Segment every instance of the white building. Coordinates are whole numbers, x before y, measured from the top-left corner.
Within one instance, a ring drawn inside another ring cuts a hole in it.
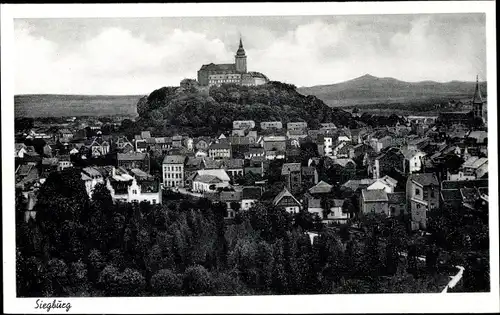
[[[199,193],[208,192],[215,192],[219,188],[228,187],[230,179],[225,170],[223,169],[209,169],[205,170],[198,170],[195,175],[193,179],[192,186],[192,190]]]
[[[184,165],[186,160],[185,156],[177,155],[167,155],[164,159],[162,165],[162,169],[163,183],[164,187],[184,187]]]
[[[131,171],[132,175],[123,171],[122,169],[118,169],[113,168],[111,176],[106,180],[106,186],[110,192],[113,201],[129,202],[137,202],[139,203],[144,201],[153,204],[162,204],[161,195],[161,191],[159,183],[150,175],[138,169],[132,169]]]
[[[333,137],[331,136],[324,136],[324,142],[323,140],[324,150],[324,154],[328,156],[331,156],[333,153]]]

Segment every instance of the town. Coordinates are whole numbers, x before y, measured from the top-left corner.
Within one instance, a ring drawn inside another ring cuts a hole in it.
[[[127,137],[126,126],[131,123],[129,119],[74,117],[44,120],[24,118],[16,119],[15,170],[16,190],[23,200],[21,211],[24,225],[37,220],[37,202],[45,184],[55,174],[75,169],[90,201],[98,187],[105,187],[114,203],[163,205],[189,200],[206,200],[223,208],[224,226],[240,225],[242,214],[263,207],[273,207],[288,214],[291,221],[312,239],[327,230],[351,233],[366,230],[368,217],[375,215],[380,218],[396,218],[415,240],[437,233],[435,216],[448,212],[483,218],[488,215],[488,138],[486,126],[485,104],[477,84],[470,102],[459,105],[461,111],[442,112],[437,116],[416,116],[398,117],[386,126],[365,124],[359,128],[338,127],[333,123],[320,123],[319,128],[313,129],[304,121],[270,121],[236,120],[232,122],[232,129],[225,132],[195,136],[181,133],[167,136],[146,130]],[[463,244],[478,243],[477,234],[462,234]],[[352,116],[360,121],[367,120],[367,116],[354,110]],[[444,282],[439,290],[447,287]]]

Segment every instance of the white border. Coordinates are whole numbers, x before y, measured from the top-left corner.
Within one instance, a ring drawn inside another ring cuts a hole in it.
[[[201,4],[84,4],[58,5],[54,4],[32,5],[1,5],[1,54],[2,146],[2,181],[3,219],[4,313],[28,313],[43,312],[34,308],[36,299],[15,298],[15,289],[14,182],[14,160],[12,156],[14,146],[13,109],[13,86],[14,70],[10,59],[13,55],[13,18],[123,17],[202,16],[253,16],[375,14],[454,13],[486,12],[489,147],[490,165],[490,224],[491,292],[478,294],[394,294],[286,296],[214,297],[144,298],[69,298],[63,300],[72,304],[71,313],[320,313],[383,312],[387,313],[404,312],[500,312],[498,262],[499,258],[498,243],[498,192],[497,138],[496,49],[495,3],[491,1],[468,2],[462,1],[440,2],[315,3]],[[51,313],[64,313],[64,310],[51,310]]]

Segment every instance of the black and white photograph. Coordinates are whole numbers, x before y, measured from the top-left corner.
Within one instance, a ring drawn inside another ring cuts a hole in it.
[[[430,3],[305,3],[215,4],[2,5],[2,169],[4,268],[4,298],[8,297],[6,312],[40,313],[101,312],[306,312],[440,311],[498,312],[498,179],[495,2],[454,1]]]

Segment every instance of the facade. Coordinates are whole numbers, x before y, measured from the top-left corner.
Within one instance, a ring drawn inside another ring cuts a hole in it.
[[[186,157],[179,155],[167,155],[164,159],[162,165],[163,173],[162,171],[163,177],[163,183],[164,187],[184,187],[184,168]]]
[[[112,172],[106,181],[106,185],[114,202],[118,201],[130,203],[131,202],[148,202],[152,204],[162,204],[161,195],[161,191],[159,183],[150,175],[138,169],[132,169],[129,173],[122,169],[116,169],[113,167]]]
[[[215,192],[219,188],[228,187],[230,179],[225,170],[223,169],[207,169],[203,170],[198,170],[194,175],[192,182],[192,188],[194,192],[204,193],[207,192]]]
[[[283,209],[287,212],[293,214],[295,214],[299,212],[301,208],[301,205],[299,201],[285,188],[275,197],[273,201],[273,205]]]
[[[231,158],[232,154],[231,145],[228,143],[215,143],[211,145],[210,146],[208,152],[209,157],[214,159]]]
[[[242,130],[251,129],[255,128],[255,122],[252,120],[241,120],[237,121],[233,121],[233,130]]]
[[[286,150],[286,140],[287,140],[285,136],[267,136],[263,137],[263,146],[265,151],[276,151],[285,152]]]
[[[300,191],[302,187],[301,170],[301,164],[299,163],[285,163],[282,167],[282,175],[286,184],[287,189],[293,193],[301,192]]]
[[[413,174],[408,177],[406,187],[407,213],[411,214],[412,229],[426,228],[427,220],[427,212],[434,210],[439,208],[440,194],[439,182],[435,174],[431,173],[422,173],[418,174]]]
[[[287,124],[287,131],[301,131],[306,132],[307,128],[307,122],[290,122],[288,123]]]
[[[117,153],[117,167],[122,167],[126,169],[138,168],[149,174],[150,169],[149,153],[130,152],[128,153]]]
[[[376,190],[372,190],[364,189],[361,191],[360,206],[360,212],[363,214],[373,213],[378,214],[383,214],[389,216],[388,197],[386,191],[382,189]]]
[[[239,47],[235,56],[235,63],[231,64],[217,64],[211,63],[202,66],[198,72],[198,83],[203,86],[211,86],[225,84],[233,84],[251,86],[261,85],[266,83],[270,80],[265,75],[259,72],[247,71],[247,57],[241,39],[240,40]]]
[[[282,122],[280,121],[270,121],[268,122],[261,122],[260,125],[261,129],[264,130],[272,129],[276,129],[278,130],[283,128]]]

